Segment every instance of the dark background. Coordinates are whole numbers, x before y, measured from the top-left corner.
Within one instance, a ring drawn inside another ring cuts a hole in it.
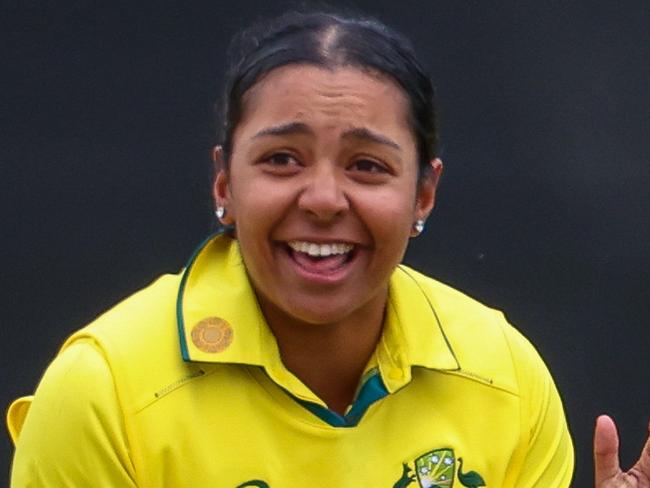
[[[446,170],[437,207],[423,236],[413,243],[406,261],[505,312],[536,345],[548,363],[563,396],[577,450],[576,487],[592,486],[591,436],[594,419],[600,411],[615,415],[622,435],[622,463],[627,467],[636,460],[644,441],[650,410],[649,312],[650,244],[650,141],[650,1],[609,2],[428,0],[419,2],[367,0],[354,3],[410,36],[438,86]],[[283,10],[287,3],[256,0],[112,3],[23,1],[0,2],[0,208],[2,228],[0,275],[1,405],[32,390],[65,337],[105,309],[163,272],[177,270],[210,228],[209,149],[213,143],[212,104],[219,92],[225,45],[232,34],[251,21]],[[0,477],[8,472],[11,454],[9,440],[0,440]]]

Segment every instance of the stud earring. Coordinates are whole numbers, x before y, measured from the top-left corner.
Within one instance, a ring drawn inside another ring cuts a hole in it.
[[[218,205],[215,211],[216,218],[220,220],[225,216],[226,212],[226,210],[224,206]]]
[[[418,219],[413,225],[414,238],[420,235],[423,231],[425,227],[425,221],[422,219]]]

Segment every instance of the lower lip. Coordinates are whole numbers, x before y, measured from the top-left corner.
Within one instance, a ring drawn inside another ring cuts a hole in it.
[[[291,251],[284,246],[280,252],[284,259],[288,260],[293,271],[301,278],[311,283],[325,285],[335,285],[345,280],[352,270],[352,267],[358,258],[359,250],[355,249],[350,257],[340,266],[332,270],[320,271],[311,270],[298,263],[294,258]]]

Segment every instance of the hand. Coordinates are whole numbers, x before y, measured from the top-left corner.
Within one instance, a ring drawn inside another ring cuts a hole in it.
[[[595,484],[595,488],[650,488],[650,437],[645,445],[638,461],[629,471],[623,472],[620,467],[618,454],[619,440],[615,424],[609,416],[602,415],[597,418],[594,439]]]

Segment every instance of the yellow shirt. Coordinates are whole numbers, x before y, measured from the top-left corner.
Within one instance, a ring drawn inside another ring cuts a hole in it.
[[[197,251],[182,274],[163,276],[70,337],[46,372],[33,398],[15,405],[8,416],[17,440],[12,476],[12,487],[176,487],[180,488],[291,487],[439,487],[486,486],[496,488],[569,487],[573,468],[573,450],[559,396],[547,369],[530,343],[505,321],[502,314],[404,266],[398,266],[391,279],[384,331],[354,402],[344,416],[330,411],[303,383],[283,366],[275,339],[266,324],[248,281],[236,241],[223,236],[211,238]]]

